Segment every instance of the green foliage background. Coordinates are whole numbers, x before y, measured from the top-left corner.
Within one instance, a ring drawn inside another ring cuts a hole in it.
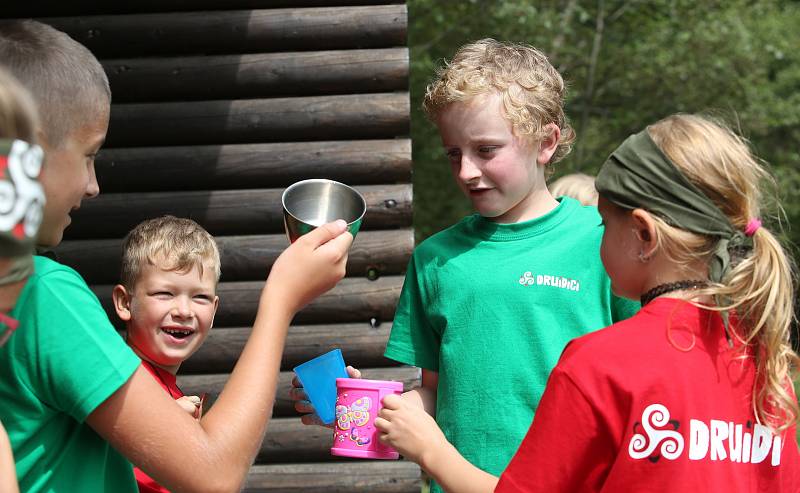
[[[435,128],[426,119],[419,108],[425,87],[444,58],[450,58],[461,44],[485,37],[529,43],[545,51],[570,85],[566,111],[579,137],[571,155],[556,165],[556,177],[576,170],[594,174],[607,155],[630,134],[673,112],[704,112],[723,117],[750,140],[757,155],[769,162],[778,181],[778,192],[786,214],[782,220],[772,219],[770,227],[782,226],[793,243],[800,243],[800,27],[800,1],[690,0],[534,0],[497,1],[479,0],[408,0],[411,59],[412,136],[414,147],[415,224],[418,241],[453,223],[470,212],[470,205],[460,194],[452,180]]]

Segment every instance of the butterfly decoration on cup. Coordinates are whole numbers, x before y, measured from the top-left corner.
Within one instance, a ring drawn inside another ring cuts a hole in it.
[[[353,427],[350,432],[349,438],[357,444],[357,445],[362,446],[369,444],[371,440],[369,436],[365,435],[360,435],[357,428]]]
[[[363,426],[369,422],[369,411],[372,403],[370,397],[363,397],[351,403],[351,406],[339,405],[336,406],[337,427],[341,430],[348,430],[353,426],[358,427]]]

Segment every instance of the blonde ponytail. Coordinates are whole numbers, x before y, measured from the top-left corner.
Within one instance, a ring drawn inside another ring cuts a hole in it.
[[[792,263],[777,238],[767,229],[761,226],[753,235],[752,251],[732,251],[733,266],[720,284],[714,284],[695,293],[696,297],[713,296],[720,304],[712,309],[733,313],[740,322],[732,335],[742,342],[755,360],[756,376],[752,399],[756,417],[760,422],[781,431],[798,421],[800,408],[791,391],[792,374],[800,361],[790,342],[790,332],[793,319],[794,283]],[[703,191],[726,215],[734,226],[744,231],[752,219],[761,217],[761,187],[774,182],[769,174],[750,152],[747,143],[724,125],[699,116],[689,115],[673,115],[647,128],[653,140],[691,182]],[[709,259],[717,239],[700,236],[678,229],[658,220],[657,225],[660,248],[673,260],[689,263],[698,259]]]
[[[792,371],[797,368],[798,356],[791,348],[790,333],[793,314],[794,285],[789,259],[776,237],[765,228],[760,228],[753,236],[754,243],[753,252],[734,267],[722,286],[713,290],[722,298],[730,301],[725,308],[734,310],[743,323],[742,341],[755,349],[757,377],[753,398],[753,405],[759,420],[780,430],[797,421],[800,410],[790,391]]]

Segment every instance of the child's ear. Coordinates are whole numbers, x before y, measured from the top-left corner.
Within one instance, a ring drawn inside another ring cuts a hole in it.
[[[652,258],[656,252],[657,246],[657,236],[654,219],[650,213],[642,209],[636,208],[631,213],[631,217],[634,227],[634,231],[641,248],[641,257],[646,259]]]
[[[121,320],[126,322],[131,319],[130,304],[130,296],[126,289],[123,285],[118,284],[113,289],[112,294],[112,298],[115,310],[118,316]]]
[[[537,158],[537,164],[543,166],[549,163],[557,148],[560,141],[560,128],[554,123],[550,123],[544,126],[547,135],[539,142],[539,146]]]
[[[212,320],[211,324],[209,328],[213,328],[214,318],[219,305],[219,296],[215,296],[214,299],[214,310],[212,316]]]

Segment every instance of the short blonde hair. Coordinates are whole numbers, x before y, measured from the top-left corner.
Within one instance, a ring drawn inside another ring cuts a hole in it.
[[[220,259],[217,245],[213,237],[203,228],[193,220],[166,215],[158,218],[143,221],[128,233],[124,241],[120,281],[128,289],[133,289],[140,275],[144,265],[158,265],[168,270],[186,272],[196,267],[202,276],[206,262],[214,269],[215,281],[218,282],[220,275]]]
[[[32,94],[41,115],[46,143],[53,148],[58,148],[70,133],[109,111],[111,93],[107,77],[100,63],[88,49],[64,33],[38,21],[28,20],[19,20],[0,23],[0,61]]]
[[[553,197],[566,196],[576,199],[583,205],[591,205],[596,206],[598,202],[598,193],[595,187],[595,177],[581,173],[574,173],[565,175],[555,181],[548,187]]]
[[[753,407],[760,422],[781,430],[796,422],[800,413],[798,402],[791,396],[791,375],[800,361],[790,342],[791,325],[794,318],[794,283],[792,262],[774,234],[763,226],[753,233],[753,247],[751,251],[733,251],[731,268],[721,283],[696,291],[696,296],[714,296],[720,305],[712,308],[719,311],[735,311],[741,331],[733,335],[751,348],[756,367],[755,387],[753,391]],[[735,228],[744,231],[750,221],[762,216],[762,186],[774,187],[774,181],[759,160],[753,156],[746,141],[722,123],[701,116],[678,114],[666,118],[648,127],[648,132],[655,143],[686,177],[717,205]],[[711,258],[719,238],[698,235],[670,225],[655,215],[658,248],[673,262],[684,264]]]
[[[543,53],[529,45],[500,42],[487,38],[463,46],[457,51],[452,60],[438,70],[436,78],[427,88],[422,107],[430,119],[435,123],[443,109],[452,103],[469,101],[478,96],[494,93],[501,95],[505,118],[510,122],[516,135],[537,141],[547,137],[545,126],[553,122],[561,129],[561,136],[558,146],[549,163],[556,163],[568,154],[575,139],[574,131],[568,123],[563,107],[566,88],[563,78],[551,64]]]
[[[0,69],[0,138],[13,140],[18,139],[34,144],[36,140],[36,132],[39,124],[35,104],[29,92],[11,75],[6,70]]]

